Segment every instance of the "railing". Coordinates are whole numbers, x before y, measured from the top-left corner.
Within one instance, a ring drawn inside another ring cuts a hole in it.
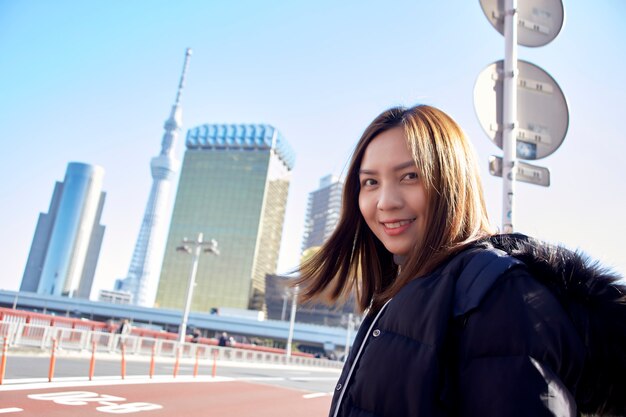
[[[108,326],[104,323],[89,320],[58,316],[33,312],[0,307],[0,322],[10,322],[32,324],[47,325],[61,327],[66,327],[87,330],[104,330]]]
[[[215,359],[222,361],[309,366],[331,368],[341,367],[341,363],[324,359],[299,356],[287,356],[283,354],[230,347],[223,347],[199,343],[181,343],[175,340],[161,339],[150,337],[103,332],[98,330],[90,330],[15,322],[0,321],[0,339],[5,338],[9,347],[35,348],[44,351],[50,351],[55,343],[58,351],[77,352],[89,352],[93,351],[103,353],[120,353],[123,344],[126,355],[151,356],[154,348],[156,357],[171,358],[177,357],[181,359]]]

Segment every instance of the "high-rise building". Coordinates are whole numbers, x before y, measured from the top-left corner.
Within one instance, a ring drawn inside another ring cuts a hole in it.
[[[127,277],[116,282],[115,290],[128,292],[131,296],[132,304],[147,307],[153,307],[158,283],[159,269],[163,254],[165,235],[167,227],[167,212],[172,178],[179,168],[179,163],[176,159],[174,153],[176,141],[182,125],[182,110],[180,102],[185,76],[188,66],[191,49],[187,49],[182,72],[175,101],[169,117],[165,122],[160,154],[152,159],[150,164],[153,181],[151,190],[131,261]]]
[[[309,194],[307,205],[307,209],[304,233],[302,247],[302,251],[312,247],[321,246],[332,233],[337,225],[340,216],[343,187],[343,183],[336,177],[332,175],[328,175],[320,179],[319,188]]]
[[[293,151],[277,129],[268,125],[204,125],[188,130],[186,148],[161,273],[157,297],[159,307],[182,308],[185,303],[187,284],[193,260],[188,254],[176,250],[184,238],[195,239],[200,231],[206,240],[214,239],[218,242],[220,256],[209,253],[200,255],[191,309],[195,311],[209,311],[213,308],[225,307],[263,309],[266,273],[275,273],[281,238],[290,177],[295,157]]]
[[[103,289],[99,291],[98,300],[99,301],[114,304],[122,304],[127,305],[131,304],[132,298],[128,292]]]
[[[48,213],[40,214],[20,288],[20,291],[26,291],[49,295],[60,295],[72,297],[89,298],[97,264],[105,227],[99,224],[106,195],[102,190],[104,171],[101,167],[82,163],[73,162],[68,164],[64,181],[56,183]]]
[[[349,313],[356,313],[356,305],[354,296],[350,296],[344,304],[340,303],[330,306],[320,302],[310,302],[303,304],[298,304],[295,319],[297,322],[339,327],[345,326]],[[266,277],[266,298],[267,318],[270,320],[281,320],[285,321],[290,319],[290,313],[293,300],[293,289],[289,284],[294,281],[292,277],[268,274]]]

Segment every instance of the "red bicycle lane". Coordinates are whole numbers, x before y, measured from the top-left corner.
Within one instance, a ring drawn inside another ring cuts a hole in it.
[[[108,414],[124,414],[152,416],[173,416],[196,417],[212,416],[247,417],[277,417],[297,415],[301,417],[326,416],[329,410],[331,398],[327,393],[310,393],[293,389],[238,381],[224,381],[137,383],[127,383],[111,385],[95,382],[86,382],[47,388],[28,388],[12,387],[7,391],[0,390],[0,413],[9,416],[32,417],[87,417],[104,416]]]

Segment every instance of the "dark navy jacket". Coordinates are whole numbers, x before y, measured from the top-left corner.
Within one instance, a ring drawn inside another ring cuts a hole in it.
[[[501,250],[491,242],[462,252],[428,276],[413,280],[377,312],[369,313],[362,323],[350,355],[338,382],[329,416],[371,417],[426,416],[577,416],[580,411],[576,397],[588,353],[580,330],[571,319],[570,312],[550,287],[536,278],[525,263]]]

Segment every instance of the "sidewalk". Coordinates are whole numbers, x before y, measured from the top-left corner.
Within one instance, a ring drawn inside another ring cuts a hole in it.
[[[302,365],[286,364],[280,364],[260,362],[236,360],[227,360],[218,358],[215,362],[218,367],[244,368],[267,369],[302,370],[317,372],[334,372],[339,375],[343,365],[341,362],[333,361],[335,366],[323,367]],[[45,350],[28,347],[10,347],[7,354],[9,362],[11,357],[43,357],[48,358],[52,355],[49,350]],[[61,349],[57,348],[55,356],[58,358],[79,359],[90,360],[93,352],[86,350],[79,350]],[[96,351],[95,355],[97,361],[120,361],[122,352]],[[136,362],[147,363],[151,361],[151,355],[144,355],[136,353],[125,353],[125,360],[128,362]],[[174,364],[177,358],[173,356],[155,356],[155,362],[162,364]],[[180,357],[178,362],[182,365],[191,365],[195,364],[195,358],[191,357]],[[212,358],[200,358],[199,362],[205,364],[214,362]]]

